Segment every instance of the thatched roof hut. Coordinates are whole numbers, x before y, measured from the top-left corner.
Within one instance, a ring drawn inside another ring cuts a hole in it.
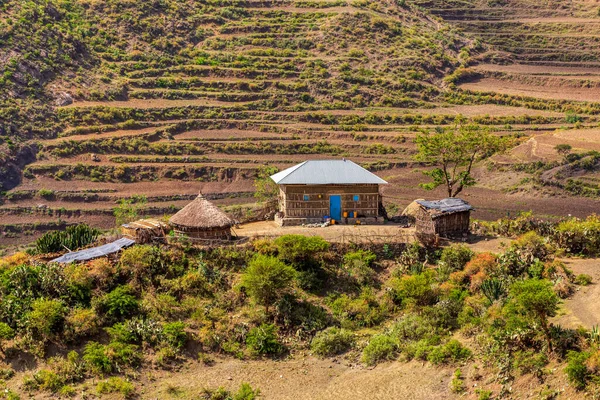
[[[169,222],[176,233],[188,236],[193,239],[231,239],[231,228],[235,222],[217,207],[201,195],[198,197],[170,218]]]

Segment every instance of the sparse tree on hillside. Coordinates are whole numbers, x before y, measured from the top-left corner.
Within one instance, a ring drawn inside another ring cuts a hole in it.
[[[242,286],[245,287],[249,295],[257,304],[264,305],[268,314],[269,307],[291,287],[293,281],[296,276],[296,271],[275,257],[263,255],[256,255],[250,262],[247,269],[242,276]]]
[[[429,163],[436,167],[432,170],[424,172],[427,176],[431,177],[433,181],[429,183],[420,185],[425,189],[432,190],[440,186],[445,186],[449,197],[456,197],[466,187],[473,186],[476,182],[471,174],[474,163],[488,157],[501,150],[504,141],[493,135],[486,129],[476,125],[470,125],[453,129],[437,129],[435,133],[417,134],[416,141],[418,153],[415,158],[419,161]]]
[[[571,152],[572,148],[572,146],[568,144],[559,144],[554,147],[554,148],[560,156],[561,155],[565,156],[567,155]]]

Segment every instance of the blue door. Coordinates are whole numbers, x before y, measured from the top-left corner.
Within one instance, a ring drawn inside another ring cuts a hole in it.
[[[342,212],[341,207],[341,195],[331,195],[330,198],[330,214],[331,218],[337,221],[340,221]]]

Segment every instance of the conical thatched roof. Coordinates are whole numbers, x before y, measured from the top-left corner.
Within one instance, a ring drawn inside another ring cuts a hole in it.
[[[216,228],[225,228],[233,226],[234,222],[223,212],[201,195],[199,196],[173,216],[168,220],[171,224],[193,228],[209,229]]]

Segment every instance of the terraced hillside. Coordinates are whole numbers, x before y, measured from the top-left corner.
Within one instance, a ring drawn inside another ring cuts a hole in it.
[[[417,0],[416,3],[455,26],[462,28],[467,34],[477,38],[490,46],[490,51],[480,56],[478,64],[466,72],[462,88],[474,91],[490,91],[513,95],[523,95],[546,99],[558,99],[582,101],[597,101],[600,94],[600,5],[595,1],[585,0],[563,1],[556,0],[542,1],[522,0],[488,1]]]
[[[514,26],[501,21],[539,14],[555,19],[572,9],[507,2],[505,7],[485,7],[477,2],[420,1],[398,2],[393,0],[315,1],[276,0],[124,2],[117,1],[91,2],[80,0],[71,2],[6,1],[0,8],[10,23],[0,25],[2,45],[10,56],[0,60],[3,76],[0,155],[3,160],[2,182],[8,191],[0,208],[4,243],[22,241],[22,235],[82,220],[106,228],[114,226],[113,209],[120,200],[143,194],[148,198],[144,213],[158,216],[174,212],[201,191],[243,217],[243,206],[253,207],[253,179],[265,163],[281,169],[309,158],[348,157],[375,171],[390,182],[384,201],[393,208],[401,208],[414,198],[432,196],[419,188],[424,166],[414,164],[414,136],[419,132],[471,122],[487,125],[499,135],[512,135],[519,146],[516,151],[498,158],[500,169],[481,167],[478,172],[483,183],[468,193],[478,205],[479,218],[492,218],[531,208],[544,215],[574,213],[563,205],[575,201],[582,216],[598,207],[587,199],[556,199],[562,184],[543,187],[523,168],[515,172],[514,165],[538,160],[519,156],[528,153],[528,139],[566,128],[596,127],[599,104],[519,97],[517,92],[492,89],[505,95],[478,93],[468,85],[486,84],[491,79],[517,85],[516,74],[528,88],[546,79],[558,79],[560,85],[579,79],[595,80],[593,51],[577,60],[577,48],[562,61],[547,52],[524,53],[494,46],[521,40],[522,28],[514,29],[513,40],[487,40],[485,32],[511,35]],[[592,3],[575,3],[577,18],[593,17]],[[519,201],[507,201],[506,192],[520,192]],[[549,76],[536,72],[539,65],[556,72]],[[478,82],[465,83],[463,78],[477,74]],[[534,68],[531,74],[511,72],[511,67],[519,71]],[[554,159],[558,156],[552,147],[546,149]],[[446,23],[429,13],[446,17]]]
[[[142,193],[149,198],[148,213],[160,214],[174,211],[199,191],[223,198],[222,203],[252,202],[252,180],[263,163],[284,167],[307,158],[349,156],[375,169],[387,169],[407,162],[409,126],[418,123],[452,122],[453,116],[430,116],[427,109],[441,96],[442,78],[461,64],[460,49],[471,49],[471,43],[421,12],[398,6],[393,2],[318,2],[272,1],[125,3],[114,1],[91,3],[80,1],[65,7],[64,3],[41,4],[8,2],[3,11],[16,21],[4,30],[15,57],[4,66],[7,72],[12,64],[15,74],[5,74],[3,85],[11,90],[10,101],[19,104],[27,94],[33,94],[20,75],[53,68],[46,82],[39,78],[38,98],[57,102],[59,108],[37,112],[48,120],[47,131],[12,123],[13,141],[27,149],[35,139],[35,162],[20,163],[25,175],[19,187],[9,192],[3,208],[4,224],[56,223],[57,218],[82,218],[105,227],[112,226],[112,210],[117,200]],[[77,20],[76,41],[86,59],[71,57],[66,66],[47,65],[16,47],[34,22],[22,18],[33,14],[53,29],[68,31]],[[399,113],[397,107],[423,107],[426,112]],[[382,107],[384,111],[351,112],[352,108]],[[4,179],[5,186],[13,187],[17,179]]]

